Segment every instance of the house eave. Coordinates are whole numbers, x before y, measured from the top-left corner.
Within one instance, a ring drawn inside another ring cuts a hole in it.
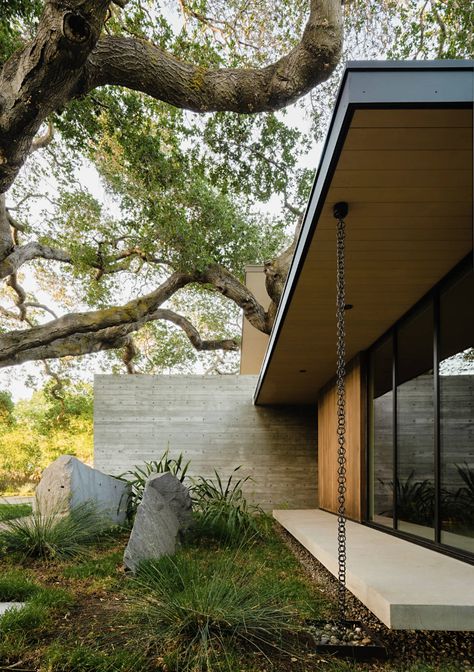
[[[324,146],[296,248],[254,394],[254,404],[262,403],[262,395],[268,372],[284,326],[285,319],[318,224],[328,191],[354,114],[357,110],[384,109],[445,109],[472,108],[474,97],[474,61],[392,61],[349,62],[345,69],[326,140]]]

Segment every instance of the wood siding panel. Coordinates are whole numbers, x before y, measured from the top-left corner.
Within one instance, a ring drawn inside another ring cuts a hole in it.
[[[365,412],[363,372],[360,357],[356,357],[348,368],[346,379],[346,435],[347,471],[346,513],[349,518],[358,521],[362,520],[362,506],[364,486],[362,475],[364,467],[364,424]],[[318,424],[319,504],[320,508],[336,513],[338,505],[337,473],[338,465],[337,417],[337,395],[335,383],[332,383],[321,392],[318,402]]]
[[[212,477],[214,468],[226,479],[235,467],[242,465],[240,475],[253,477],[245,486],[247,497],[267,510],[284,507],[297,508],[315,508],[317,504],[317,440],[315,407],[255,407],[252,402],[257,376],[193,376],[97,375],[94,384],[94,466],[113,475],[121,474],[144,462],[159,458],[167,448],[173,457],[183,452],[186,460],[191,460],[190,475]]]

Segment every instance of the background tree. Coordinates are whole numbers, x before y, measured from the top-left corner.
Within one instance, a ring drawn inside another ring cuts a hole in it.
[[[81,383],[63,383],[62,395],[59,400],[52,389],[55,383],[48,381],[42,388],[35,391],[30,399],[8,404],[8,422],[4,417],[4,400],[9,398],[8,393],[0,391],[0,494],[30,494],[39,480],[43,469],[60,455],[65,454],[75,455],[84,462],[91,463],[93,447],[93,393],[92,386]]]

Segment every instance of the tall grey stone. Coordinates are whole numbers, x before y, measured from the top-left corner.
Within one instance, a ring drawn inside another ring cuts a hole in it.
[[[73,508],[90,501],[104,517],[105,523],[116,524],[121,524],[125,523],[130,486],[124,482],[90,467],[73,456],[63,455],[58,458],[44,470],[41,480],[36,489],[36,505],[41,514],[65,514]]]
[[[192,501],[188,490],[181,482],[178,478],[169,472],[161,474],[156,474],[150,475],[147,483],[148,487],[153,489],[161,495],[166,503],[177,517],[181,529],[186,529],[192,524]]]
[[[129,541],[124,554],[124,565],[135,573],[141,561],[159,558],[164,555],[170,555],[174,554],[179,543],[180,532],[188,527],[192,520],[192,504],[188,489],[174,476],[168,472],[164,474],[152,474],[146,482],[142,500],[138,507]]]

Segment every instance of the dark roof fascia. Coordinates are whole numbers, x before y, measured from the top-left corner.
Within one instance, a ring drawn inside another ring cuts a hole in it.
[[[258,404],[258,397],[279,336],[323,206],[353,114],[356,109],[393,107],[414,108],[424,108],[474,106],[474,60],[441,60],[437,61],[353,61],[346,64],[329,127],[306,210],[303,223],[271,333],[266,353],[262,364],[253,399],[254,404]]]

